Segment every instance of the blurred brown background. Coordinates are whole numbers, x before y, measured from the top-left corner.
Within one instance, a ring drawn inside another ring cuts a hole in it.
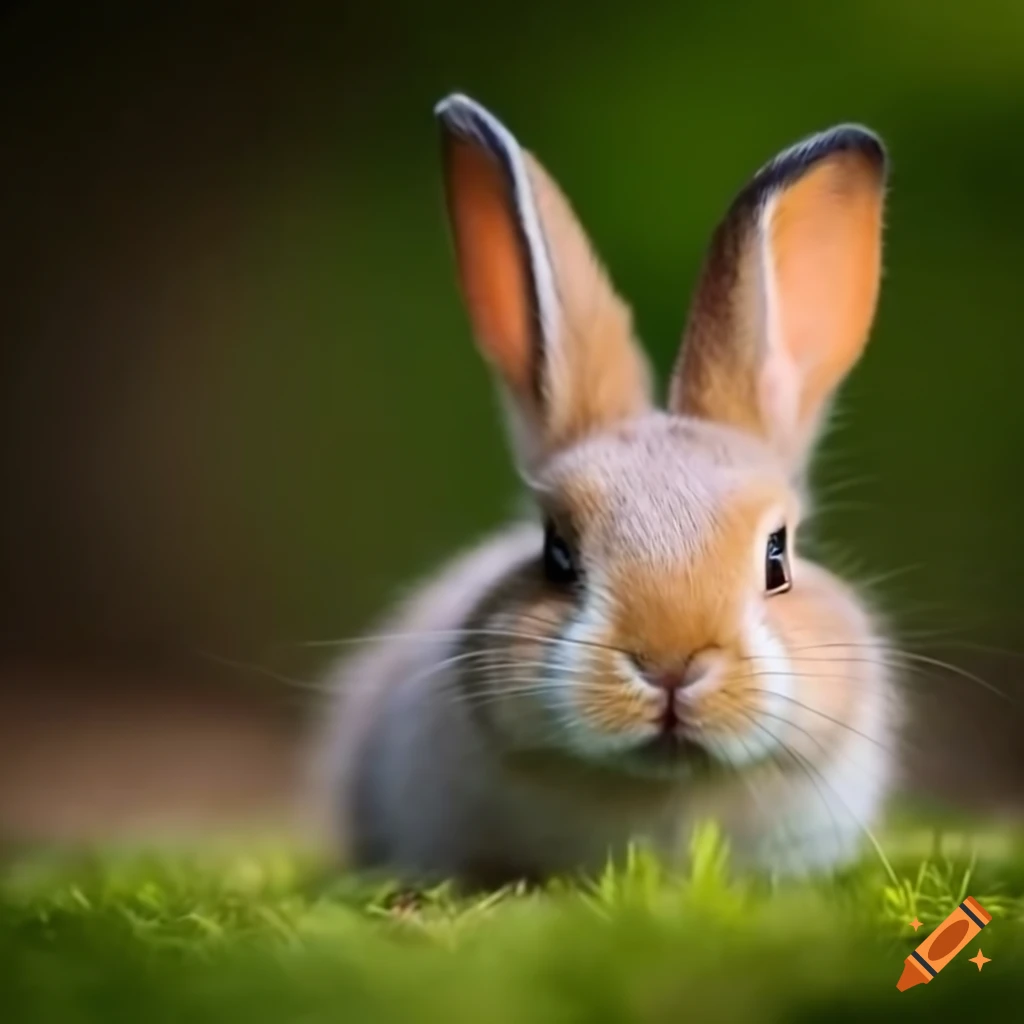
[[[493,399],[457,300],[440,201],[432,102],[453,88],[470,92],[497,111],[564,183],[636,313],[659,370],[669,367],[704,242],[733,192],[766,157],[805,134],[841,120],[865,121],[886,137],[894,162],[885,293],[870,356],[844,396],[842,426],[827,442],[819,468],[827,496],[817,531],[826,557],[867,577],[897,572],[876,590],[912,645],[1020,696],[1019,581],[1024,575],[1024,498],[1017,480],[1024,432],[1021,276],[1024,271],[1024,8],[1011,2],[834,5],[726,3],[407,3],[341,4],[223,14],[9,6],[0,18],[0,472],[5,490],[0,515],[0,837],[101,836],[115,832],[288,822],[303,731],[318,698],[300,684],[316,678],[330,652],[305,642],[357,634],[401,583],[504,516],[516,497]],[[1005,808],[1024,792],[1020,713],[966,677],[931,671],[916,678],[915,784],[923,790]]]

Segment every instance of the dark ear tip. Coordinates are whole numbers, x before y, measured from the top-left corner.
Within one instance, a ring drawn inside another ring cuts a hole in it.
[[[804,139],[779,154],[755,176],[748,194],[763,196],[775,189],[792,184],[822,160],[837,153],[852,152],[860,154],[873,165],[880,179],[884,181],[888,172],[888,157],[884,143],[876,133],[859,124],[849,123],[838,125]]]
[[[437,103],[434,108],[434,113],[441,126],[443,138],[446,144],[453,139],[474,144],[482,148],[508,167],[511,156],[519,149],[515,139],[503,124],[483,106],[464,94],[452,93]]]
[[[853,122],[836,126],[821,134],[823,152],[855,151],[862,154],[883,171],[887,170],[888,158],[887,150],[880,136],[865,126]]]
[[[459,93],[452,93],[440,100],[434,107],[434,114],[444,130],[460,138],[479,141],[493,133],[494,118],[484,107],[465,94]]]
[[[467,96],[458,92],[447,95],[437,102],[433,108],[433,112],[436,118],[445,125],[458,125],[471,111],[477,105]]]

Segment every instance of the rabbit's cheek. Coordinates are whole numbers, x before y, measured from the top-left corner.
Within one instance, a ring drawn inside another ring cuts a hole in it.
[[[580,681],[575,691],[577,712],[589,730],[603,737],[611,737],[615,742],[624,741],[630,745],[657,732],[659,717],[664,696],[625,674],[622,666],[613,663],[614,655],[602,660],[588,679]]]
[[[745,621],[742,634],[742,655],[720,684],[692,694],[695,721],[699,726],[703,743],[716,760],[738,767],[763,760],[775,754],[791,742],[786,726],[794,697],[793,669],[783,641],[755,610],[751,610]]]
[[[594,612],[584,612],[566,631],[554,662],[553,685],[550,692],[573,744],[586,754],[605,755],[629,749],[658,731],[659,696],[631,671],[624,656],[603,639],[605,630],[600,617]]]

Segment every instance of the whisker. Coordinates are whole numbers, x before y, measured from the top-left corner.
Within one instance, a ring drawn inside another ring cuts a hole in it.
[[[746,716],[752,725],[759,728],[772,739],[809,780],[817,793],[831,820],[834,834],[838,846],[842,844],[840,825],[830,802],[806,767],[800,760],[793,749],[781,739],[777,737],[760,722],[750,716]],[[786,780],[788,775],[776,756],[776,752],[772,750],[769,754],[769,758],[779,771],[782,779]],[[803,845],[797,840],[798,847]]]
[[[795,839],[791,831],[787,828],[784,817],[776,824],[778,816],[762,799],[763,794],[759,794],[750,771],[730,764],[731,771],[748,793],[762,816],[768,829],[776,827],[784,834],[783,838],[791,849],[799,851],[799,844]],[[750,764],[756,764],[757,760],[740,731],[728,728],[727,734],[741,745]],[[784,773],[779,768],[772,757],[769,758],[783,784],[788,782]],[[698,739],[707,735],[704,729],[697,727]]]
[[[1020,703],[994,685],[974,673],[941,659],[892,647],[878,649],[894,659],[902,659],[915,664],[937,668],[976,684],[996,696],[1015,706],[1020,707]],[[825,643],[792,649],[797,652],[850,647],[855,646],[847,643]],[[889,667],[908,668],[909,666],[901,664],[899,660],[880,663]]]
[[[752,718],[751,722],[768,734],[778,744],[798,763],[803,763],[805,773],[815,786],[826,805],[830,807],[822,792],[814,781],[813,775],[817,775],[839,800],[845,808],[851,819],[870,841],[893,884],[899,884],[888,857],[885,855],[883,847],[871,829],[854,813],[840,793],[828,781],[809,759],[800,754],[760,722]],[[819,742],[819,747],[827,754]],[[839,827],[833,814],[833,820]]]
[[[494,657],[497,651],[486,649],[458,653],[425,666],[422,670],[402,679],[403,685],[412,686],[418,685],[441,673],[467,662],[476,663],[470,665],[470,669],[487,670],[487,659]],[[352,688],[362,685],[373,685],[374,680],[363,680],[343,676],[334,684],[334,689],[339,695],[352,692]],[[453,679],[465,678],[467,672],[464,667]]]
[[[879,645],[842,642],[811,645],[794,648],[786,655],[769,655],[747,656],[737,660],[748,661],[781,661],[813,663],[843,663],[872,665],[901,673],[915,673],[927,679],[932,677],[925,670],[925,666],[938,669],[973,683],[1018,709],[1024,707],[1021,702],[985,679],[965,669],[937,658],[896,648]],[[807,651],[848,648],[855,649],[859,647],[875,652],[879,657],[872,658],[854,657],[843,658],[832,656],[816,658],[804,656],[794,658],[791,654]]]
[[[775,669],[767,669],[746,673],[735,678],[740,682],[757,679],[805,679],[817,681],[827,681],[844,683],[854,686],[862,686],[865,681],[862,676],[843,673],[824,672],[818,669],[813,672],[801,672],[793,671],[791,664],[787,667]],[[885,688],[880,688],[874,691],[874,695],[886,700],[895,700],[895,696]]]
[[[526,631],[489,626],[371,634],[338,639],[305,641],[297,645],[308,648],[340,647],[401,641],[414,641],[427,642],[451,639],[490,637],[522,640],[542,644],[567,644],[580,647],[588,647],[629,656],[628,651],[614,645],[583,638],[559,636],[547,636]],[[526,613],[516,613],[517,620],[525,619],[545,626],[560,627],[562,623]]]
[[[553,642],[561,643],[566,642],[622,655],[628,657],[631,653],[623,648],[613,644],[584,638],[571,638],[558,636],[551,638]],[[516,618],[534,622],[540,625],[558,628],[562,627],[564,623],[531,613],[517,613]]]
[[[463,694],[451,701],[453,705],[474,708],[489,707],[514,697],[532,696],[551,692],[554,685],[551,681],[544,680],[536,683],[529,683],[525,681],[512,687],[497,692],[473,694]]]
[[[857,477],[847,477],[818,486],[815,490],[817,494],[827,496],[840,493],[861,486],[878,482],[878,477],[873,475],[862,475]],[[817,506],[812,506],[812,513],[814,512]]]
[[[1013,650],[996,646],[973,641],[949,641],[944,646],[955,648],[972,650],[981,653],[991,654],[1010,658],[1016,660],[1024,659],[1024,650]]]
[[[891,748],[875,737],[869,735],[849,724],[790,696],[761,688],[749,687],[740,692],[770,696],[774,698],[780,698],[845,730],[872,743],[884,752],[890,754],[899,754],[899,750]],[[759,708],[758,713],[768,714]],[[784,721],[788,719],[779,719]]]
[[[904,577],[913,573],[919,572],[927,566],[923,563],[915,563],[881,572],[873,576],[860,578],[855,581],[857,587],[868,590]]]
[[[790,718],[760,709],[756,713],[772,719],[790,728],[797,730],[810,739],[827,755],[833,753],[808,730],[803,728]],[[867,769],[862,763],[847,756],[846,760],[861,773],[867,773]],[[841,748],[834,753],[848,755],[849,752]],[[895,753],[884,747],[880,748],[887,753]],[[875,778],[881,778],[876,773]]]
[[[814,521],[825,518],[837,512],[855,511],[860,512],[870,512],[878,507],[876,503],[870,501],[845,499],[837,501],[827,499],[819,503],[812,509],[808,518],[808,524],[815,528],[818,524]]]
[[[461,627],[457,628],[371,634],[327,640],[316,640],[300,642],[297,646],[309,648],[340,647],[401,641],[412,641],[429,642],[450,639],[471,638],[481,636],[493,636],[542,642],[554,639],[521,631],[515,631],[491,627]]]
[[[1014,706],[1021,707],[1020,702],[1012,698],[1002,690],[976,674],[943,660],[928,656],[905,651],[896,652],[899,657],[906,658],[922,665],[926,665],[941,669],[980,686]]]
[[[322,694],[332,692],[333,687],[328,684],[294,678],[279,672],[265,665],[230,659],[210,652],[195,650],[194,654],[203,659],[234,670],[256,674],[284,684],[288,687],[304,691]]]

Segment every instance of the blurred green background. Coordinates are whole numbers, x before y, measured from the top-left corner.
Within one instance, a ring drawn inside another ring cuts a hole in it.
[[[442,210],[433,102],[453,88],[468,92],[495,110],[562,183],[636,313],[640,331],[662,376],[671,364],[706,239],[734,192],[765,159],[807,133],[847,119],[868,123],[888,141],[893,165],[883,300],[869,355],[850,384],[818,468],[827,495],[816,531],[828,556],[866,576],[895,573],[877,587],[885,607],[916,643],[1011,692],[1017,687],[1024,496],[1018,483],[1024,433],[1021,279],[1024,269],[1024,7],[1015,2],[701,3],[406,3],[240,8],[232,15],[97,7],[57,15],[46,5],[13,5],[0,22],[0,352],[1,588],[7,599],[0,633],[9,706],[38,695],[40,736],[46,736],[46,686],[32,667],[59,664],[64,691],[101,697],[107,672],[127,673],[129,693],[236,684],[239,708],[260,685],[260,674],[213,667],[197,651],[307,677],[325,660],[301,642],[356,634],[412,578],[504,517],[518,501],[495,401],[460,307]],[[1008,803],[1024,785],[1019,716],[964,677],[920,681],[918,739],[933,753],[921,775],[933,789]]]

